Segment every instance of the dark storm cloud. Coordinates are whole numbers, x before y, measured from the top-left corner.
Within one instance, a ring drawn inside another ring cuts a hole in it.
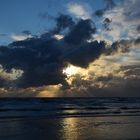
[[[72,18],[71,16],[63,14],[60,13],[58,17],[55,17],[50,15],[46,12],[47,13],[43,13],[39,15],[43,18],[48,18],[50,21],[50,19],[55,21],[56,22],[56,26],[52,31],[53,34],[57,33],[55,34],[57,34],[61,32],[62,31],[67,28],[71,28],[75,23]]]
[[[55,17],[56,25],[56,29],[58,32],[58,33],[63,30],[67,28],[72,28],[70,27],[74,26],[75,22],[73,21],[72,17],[67,15],[61,14],[56,18]]]
[[[91,35],[94,34],[96,29],[94,24],[89,20],[80,20],[75,24],[72,18],[66,15],[61,14],[56,20],[56,25],[55,29],[57,28],[59,32],[63,31],[67,28],[69,28],[64,39],[58,40],[54,38],[54,32],[51,31],[47,33],[45,33],[38,37],[34,37],[21,41],[17,41],[13,42],[7,46],[0,46],[0,63],[5,70],[9,71],[13,68],[23,70],[24,72],[22,76],[19,80],[15,80],[14,82],[17,87],[26,87],[35,86],[50,85],[63,84],[64,86],[68,86],[65,80],[66,76],[62,73],[64,66],[65,68],[69,62],[74,65],[83,67],[87,67],[89,63],[98,58],[105,46],[103,42],[98,43],[97,40],[91,43],[87,42],[87,39],[90,39]],[[30,31],[24,31],[25,34],[30,34]],[[0,82],[3,83],[5,82]]]
[[[103,22],[104,29],[108,31],[112,30],[110,28],[110,23],[113,21],[111,19],[107,18],[105,18]]]
[[[7,46],[0,46],[0,63],[6,71],[10,71],[12,68],[17,69],[23,70],[23,75],[18,79],[10,82],[9,86],[25,87],[49,85],[54,85],[61,84],[65,87],[69,86],[65,80],[66,76],[63,72],[63,69],[70,63],[76,66],[81,66],[79,67],[87,68],[90,63],[99,58],[101,54],[105,54],[109,55],[111,54],[120,48],[125,52],[127,47],[120,47],[120,44],[125,44],[122,46],[126,46],[126,41],[118,42],[114,43],[109,49],[106,48],[106,44],[103,40],[99,42],[95,40],[90,42],[88,41],[91,37],[96,32],[96,28],[94,24],[91,20],[83,20],[81,19],[75,23],[72,18],[66,15],[61,14],[56,20],[56,25],[55,29],[51,30],[50,31],[39,36],[34,36],[25,40],[13,42]],[[56,32],[53,31],[57,29],[58,33],[59,32],[63,34],[64,38],[60,40],[56,39],[54,36]],[[1,87],[9,85],[7,80],[0,79]],[[31,32],[24,31],[25,34],[29,34]],[[63,31],[67,28],[69,29],[64,33]]]
[[[17,85],[21,87],[37,86],[46,85],[57,84],[61,83],[65,84],[64,77],[63,73],[62,75],[62,70],[64,65],[62,60],[60,59],[61,55],[61,51],[56,40],[50,37],[50,39],[38,38],[34,38],[22,41],[17,42],[13,42],[9,47],[5,48],[0,48],[0,64],[2,64],[4,68],[8,69],[15,68],[22,69],[24,72],[23,76],[20,80],[20,82],[18,81]]]
[[[105,7],[102,9],[97,10],[95,13],[95,15],[99,17],[103,16],[106,11],[109,10],[113,9],[116,5],[114,1],[112,0],[104,0],[105,2]]]
[[[64,39],[68,44],[77,45],[85,42],[86,41],[88,40],[86,39],[90,39],[91,35],[95,33],[96,32],[96,28],[94,24],[91,20],[87,19],[88,20],[83,20],[81,19],[71,30],[65,37]]]
[[[95,41],[94,42],[83,44],[79,46],[78,47],[73,49],[67,53],[66,58],[67,61],[74,65],[79,66],[84,68],[88,67],[89,64],[100,56],[105,50],[105,43],[103,42],[97,43],[99,42]]]

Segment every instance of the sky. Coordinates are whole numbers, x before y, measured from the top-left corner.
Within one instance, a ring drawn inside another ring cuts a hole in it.
[[[2,34],[6,34],[5,36],[1,37],[0,43],[2,44],[6,44],[13,40],[12,34],[13,35],[19,35],[25,30],[29,30],[34,34],[40,34],[55,26],[55,22],[46,15],[49,15],[53,17],[57,17],[59,14],[60,13],[70,14],[68,11],[68,5],[72,3],[79,4],[84,3],[84,5],[92,5],[92,8],[95,10],[99,8],[102,8],[103,1],[101,0],[94,2],[91,0],[86,1],[86,0],[81,1],[77,0],[73,1],[67,0],[60,0],[58,3],[57,0],[11,0],[13,1],[5,0],[1,0],[0,3],[0,16],[1,22],[0,33]]]
[[[140,0],[67,0],[40,0],[0,0],[0,83],[0,97],[110,97],[114,96],[129,97],[137,96],[140,97],[140,48]]]

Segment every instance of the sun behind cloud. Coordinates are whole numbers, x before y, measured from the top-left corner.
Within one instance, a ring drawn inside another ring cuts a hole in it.
[[[78,73],[81,71],[81,68],[73,65],[69,64],[69,66],[64,69],[63,72],[63,73],[67,75],[67,77],[69,77]]]

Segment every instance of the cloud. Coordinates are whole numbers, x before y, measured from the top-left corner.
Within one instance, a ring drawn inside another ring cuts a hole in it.
[[[25,33],[27,34],[25,34],[24,32],[24,35],[21,35],[13,34],[10,36],[13,40],[18,41],[24,40],[32,37],[32,35],[30,34]]]
[[[18,81],[20,78],[20,76],[21,78],[24,72],[22,71],[24,70],[12,68],[8,71],[9,70],[4,69],[2,65],[0,65],[0,87],[3,87],[16,86],[16,82],[14,81]]]
[[[2,65],[0,65],[0,78],[5,80],[9,80],[12,81],[17,79],[21,77],[23,73],[23,71],[21,70],[12,68],[8,73],[7,71],[3,69]]]
[[[90,19],[91,17],[91,12],[89,6],[88,6],[84,4],[76,3],[72,3],[68,5],[68,11],[72,14],[76,16],[77,18],[86,19]]]
[[[110,27],[109,27],[111,22],[112,22],[109,18],[105,18],[103,22],[103,27],[104,25],[105,30],[110,31],[111,30]]]
[[[74,45],[83,43],[87,41],[89,39],[90,39],[92,34],[95,34],[96,30],[95,24],[90,20],[89,19],[83,20],[82,19],[78,21],[78,22],[70,31],[65,37],[66,38],[64,38],[67,43],[72,44]]]
[[[111,0],[112,1],[108,0],[110,1],[105,1],[106,3],[105,7],[97,12],[102,13],[98,19],[98,26],[100,26],[100,27],[97,31],[95,38],[95,39],[99,40],[103,40],[102,39],[108,42],[108,43],[112,43],[112,42],[124,39],[136,39],[140,36],[139,31],[139,25],[140,19],[139,21],[140,12],[138,7],[139,3],[139,0],[131,1],[133,0],[125,1],[127,0],[122,1],[119,1],[116,3]],[[103,27],[101,27],[101,23],[103,23]],[[108,21],[112,21],[111,22],[107,22],[106,18]],[[104,29],[106,30],[103,30]]]
[[[55,17],[56,24],[56,28],[52,31],[55,33],[59,33],[65,29],[68,28],[70,28],[75,24],[71,16],[66,15],[62,14],[60,14],[56,19]]]
[[[104,42],[97,43],[99,42],[95,41],[91,43],[88,43],[84,45],[79,46],[77,49],[73,49],[72,51],[68,52],[65,58],[66,60],[67,61],[72,64],[78,66],[85,68],[88,67],[89,64],[93,61],[97,59],[98,59],[98,58],[103,52],[105,48],[105,46]]]
[[[140,8],[139,10],[140,1],[138,0],[133,0],[135,1],[129,0],[127,1],[125,1],[124,4],[125,7],[123,8],[125,9],[124,12],[124,13],[126,17],[126,19],[131,20],[135,21],[133,20],[139,20],[140,16]]]
[[[111,8],[107,8],[103,9],[103,14],[100,16],[99,21],[101,23],[103,22],[103,29],[101,28],[97,30],[96,37],[97,40],[103,39],[109,43],[124,39],[136,39],[140,36],[139,29],[140,17],[139,19],[140,13],[140,11],[138,7],[140,1],[138,0],[131,1],[133,0],[126,1],[126,0],[125,1],[121,1],[115,4],[115,5],[111,2],[113,6],[106,6]],[[100,25],[100,24],[98,25],[99,27]],[[103,30],[104,28],[106,30]],[[110,1],[109,2],[110,4]]]
[[[25,88],[34,86],[34,87],[46,85],[54,85],[61,84],[66,88],[69,84],[65,81],[66,76],[63,72],[63,69],[70,63],[77,66],[84,67],[88,67],[89,64],[100,56],[105,46],[103,42],[98,43],[97,41],[92,42],[88,42],[88,39],[90,39],[91,35],[95,33],[96,29],[93,21],[80,19],[75,24],[72,19],[72,18],[66,15],[59,15],[56,21],[56,25],[55,29],[60,27],[61,32],[67,28],[69,28],[64,35],[59,34],[55,34],[52,30],[37,37],[28,38],[20,41],[15,41],[7,46],[0,47],[0,63],[5,69],[10,70],[13,68],[16,69],[20,69],[24,72],[18,81],[19,82],[13,81],[17,85],[15,86]],[[74,37],[76,34],[77,38]],[[61,37],[61,39],[58,38]]]
[[[62,93],[61,89],[62,85],[58,84],[59,85],[54,85],[44,86],[36,87],[20,88],[6,87],[8,88],[3,87],[5,88],[0,88],[0,97],[58,97],[62,96],[62,98],[65,94]]]
[[[60,40],[64,38],[64,36],[63,35],[55,34],[54,37],[55,39]]]
[[[58,18],[55,18],[56,26],[51,30],[38,36],[32,36],[29,31],[25,31],[22,35],[28,38],[24,38],[17,36],[22,40],[16,40],[6,46],[0,46],[0,67],[1,65],[0,74],[0,92],[4,92],[3,96],[8,96],[8,93],[11,93],[16,96],[23,96],[24,92],[30,93],[29,96],[44,96],[44,95],[48,96],[49,92],[54,94],[51,96],[55,96],[56,92],[60,92],[62,96],[65,96],[64,93],[70,93],[74,92],[81,93],[97,92],[102,94],[104,91],[108,91],[110,94],[114,90],[119,91],[121,94],[122,92],[120,88],[123,84],[123,91],[127,92],[133,80],[137,84],[131,90],[136,88],[139,89],[139,75],[138,71],[139,67],[139,37],[124,39],[122,40],[116,31],[118,29],[113,27],[114,30],[105,31],[104,29],[99,31],[110,35],[114,33],[114,40],[111,44],[107,44],[104,39],[97,41],[96,36],[99,32],[94,22],[90,19],[74,19],[68,15],[59,14]],[[118,24],[112,19],[111,12],[116,9],[110,9],[112,10],[104,13],[107,17],[103,19],[106,29],[110,28],[112,24],[119,28]],[[67,69],[69,67],[75,71],[68,75]],[[136,66],[133,71],[132,70],[132,65]],[[13,93],[17,90],[19,90],[17,94]],[[114,16],[118,13],[114,12]],[[52,91],[54,87],[55,91]],[[116,41],[116,36],[118,37]],[[101,37],[105,37],[105,35]]]
[[[68,82],[71,86],[70,90],[66,91],[70,94],[73,93],[82,94],[90,96],[139,96],[140,84],[140,71],[139,73],[140,67],[140,57],[137,56],[137,54],[140,49],[138,48],[133,49],[133,47],[130,52],[126,53],[117,53],[113,55],[103,55],[98,59],[93,62],[89,65],[88,69],[80,69],[78,68],[76,73],[73,73],[73,75],[70,75],[67,79]]]
[[[105,0],[105,7],[102,9],[97,10],[95,13],[96,16],[101,17],[103,16],[106,11],[111,10],[116,6],[115,2],[112,0]]]

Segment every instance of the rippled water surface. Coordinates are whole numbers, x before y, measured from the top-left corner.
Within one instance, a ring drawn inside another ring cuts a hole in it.
[[[14,118],[19,117],[17,118],[34,117],[62,117],[75,117],[102,116],[131,115],[135,115],[139,116],[140,114],[140,98],[20,98],[22,99],[16,98],[1,98],[0,101],[0,118]]]

